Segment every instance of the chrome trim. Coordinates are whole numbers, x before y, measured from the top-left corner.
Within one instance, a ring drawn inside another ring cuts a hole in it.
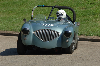
[[[60,33],[54,30],[48,29],[41,29],[33,32],[34,34],[35,36],[36,34],[36,38],[37,37],[41,40],[45,42],[48,41],[54,40],[56,38],[60,36]]]
[[[49,30],[50,34],[50,40],[54,39],[53,38],[51,34],[51,29]]]
[[[44,38],[42,34],[42,30],[40,30],[40,33],[42,37],[41,38],[42,41],[44,41]]]
[[[50,40],[49,33],[48,34],[48,30],[47,28],[46,33],[48,37],[48,42]]]

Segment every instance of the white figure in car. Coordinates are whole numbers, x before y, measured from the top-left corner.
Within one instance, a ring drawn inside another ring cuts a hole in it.
[[[70,17],[67,15],[65,11],[61,9],[62,10],[58,10],[56,14],[57,16],[57,21],[59,21],[67,19],[71,21],[72,21]]]
[[[57,20],[60,21],[65,18],[66,18],[66,12],[65,11],[61,9],[62,10],[58,10],[56,14],[57,16]]]

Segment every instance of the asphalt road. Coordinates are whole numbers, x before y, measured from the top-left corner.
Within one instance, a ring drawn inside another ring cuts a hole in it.
[[[100,43],[99,38],[94,37],[96,38],[94,40],[92,37],[92,40],[90,36],[89,39],[82,37],[81,37],[79,42],[78,49],[73,52],[75,53],[71,54],[67,54],[61,53],[60,54],[52,52],[46,51],[48,52],[39,52],[35,53],[32,51],[27,51],[26,55],[18,55],[17,52],[17,38],[18,34],[16,33],[17,34],[9,33],[0,33],[0,66],[100,66]]]

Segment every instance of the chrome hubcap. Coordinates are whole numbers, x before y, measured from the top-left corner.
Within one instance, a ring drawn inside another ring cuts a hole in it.
[[[72,47],[72,50],[76,49],[75,48],[74,44]]]

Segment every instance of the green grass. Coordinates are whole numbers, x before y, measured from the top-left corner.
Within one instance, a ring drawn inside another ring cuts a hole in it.
[[[23,18],[26,18],[28,22],[29,19],[30,21],[31,14],[31,10],[32,10],[34,6],[39,5],[52,5],[52,6],[56,5],[63,6],[67,6],[71,7],[75,10],[76,14],[76,22],[80,22],[79,31],[79,35],[94,36],[100,36],[100,29],[99,31],[100,27],[100,4],[99,0],[41,0],[43,1],[39,0],[0,0],[0,30],[7,31],[14,31],[19,32],[23,23],[24,23],[23,20]],[[48,16],[51,9],[49,8],[37,8],[34,13],[34,17],[37,14],[42,13],[47,16]],[[72,13],[70,11],[66,10],[67,14],[72,16]],[[56,14],[55,14],[57,10],[56,8],[52,15],[56,17]]]

